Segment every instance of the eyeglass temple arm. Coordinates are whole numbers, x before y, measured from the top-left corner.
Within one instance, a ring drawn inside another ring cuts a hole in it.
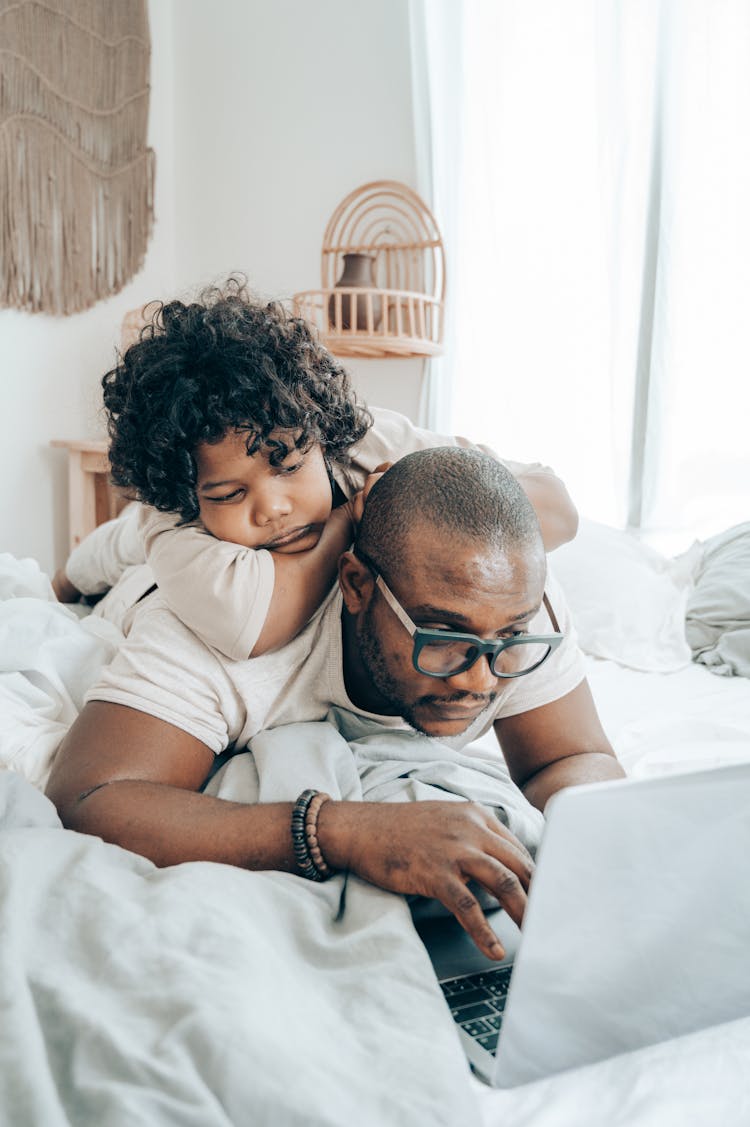
[[[375,583],[381,592],[387,603],[412,638],[415,636],[417,627],[399,604],[382,578],[379,573],[376,573]]]
[[[412,637],[416,634],[416,626],[395,599],[379,573],[376,573],[376,585],[380,589],[388,604]],[[546,592],[543,596],[543,603],[556,633],[562,633]]]
[[[543,597],[543,603],[546,609],[552,624],[556,633],[561,633],[559,625],[549,600],[546,591]]]

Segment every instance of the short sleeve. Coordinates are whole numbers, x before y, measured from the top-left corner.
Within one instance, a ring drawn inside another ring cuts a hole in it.
[[[176,514],[166,514],[144,507],[140,526],[147,559],[163,599],[175,615],[207,644],[233,660],[244,660],[249,656],[261,632],[270,606],[274,584],[274,567],[271,553],[264,549],[255,550],[219,540],[196,524],[179,525]]]
[[[103,669],[98,680],[86,695],[86,702],[96,700],[120,704],[151,715],[192,735],[218,754],[234,741],[244,722],[242,707],[221,662],[185,627],[165,607],[158,595],[154,595],[140,607],[130,632],[110,664]]]

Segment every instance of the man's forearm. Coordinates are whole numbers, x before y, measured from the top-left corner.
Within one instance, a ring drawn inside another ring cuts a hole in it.
[[[522,845],[489,812],[470,802],[364,803],[326,801],[318,815],[317,838],[324,857],[333,870],[350,870],[372,883],[389,891],[437,897],[453,912],[484,953],[491,958],[502,958],[503,952],[476,899],[465,887],[474,878],[499,900],[516,922],[521,924],[533,862]],[[291,833],[292,803],[242,805],[161,783],[122,779],[105,783],[57,805],[66,828],[94,834],[140,854],[162,867],[190,861],[215,861],[255,870],[296,871]]]
[[[592,752],[571,755],[549,764],[532,776],[521,788],[528,801],[542,811],[553,794],[566,787],[590,783],[625,778],[625,773],[614,755],[606,752]]]
[[[159,783],[125,779],[113,781],[98,787],[60,808],[59,813],[66,828],[98,836],[148,858],[161,867],[192,861],[214,861],[251,869],[294,870],[294,862],[290,834],[291,802],[249,806]]]

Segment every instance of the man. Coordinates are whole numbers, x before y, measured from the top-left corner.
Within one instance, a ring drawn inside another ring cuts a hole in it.
[[[278,651],[237,663],[206,647],[170,613],[156,593],[139,605],[125,644],[88,696],[88,702],[59,751],[47,789],[67,827],[100,835],[164,865],[208,859],[254,869],[294,870],[290,804],[241,805],[199,793],[217,753],[233,746],[241,751],[259,731],[295,721],[323,719],[332,704],[378,720],[387,728],[415,729],[459,749],[493,725],[514,781],[538,809],[561,787],[623,775],[601,727],[583,673],[580,655],[566,631],[568,614],[558,589],[546,580],[546,560],[534,512],[512,475],[494,460],[475,450],[436,448],[404,457],[379,480],[368,497],[354,549],[341,557],[338,586],[298,637]],[[522,916],[533,863],[524,847],[484,807],[456,801],[400,804],[327,802],[319,809],[317,835],[323,859],[331,869],[348,869],[385,889],[440,898],[491,958],[503,953],[467,883],[473,879],[497,897],[517,922]]]

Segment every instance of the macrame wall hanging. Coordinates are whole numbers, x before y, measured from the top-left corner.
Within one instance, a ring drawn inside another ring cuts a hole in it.
[[[119,291],[142,265],[153,221],[154,152],[146,147],[148,117],[150,40],[145,0],[0,0],[0,305],[27,311],[66,314],[80,311]]]

